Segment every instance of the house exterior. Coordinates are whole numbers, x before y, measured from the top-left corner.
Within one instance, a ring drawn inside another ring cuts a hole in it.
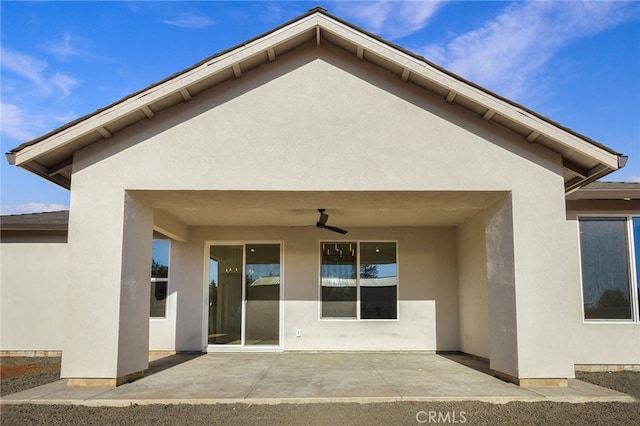
[[[640,206],[639,185],[591,183],[624,165],[626,157],[317,8],[281,26],[12,150],[8,161],[72,191],[67,230],[45,230],[53,216],[5,217],[2,223],[2,351],[62,351],[62,375],[70,385],[117,385],[136,378],[148,367],[148,351],[460,351],[487,359],[497,375],[522,385],[565,384],[579,365],[640,366],[636,243]],[[623,238],[612,255],[626,253],[625,283],[584,282],[581,252],[597,253],[610,224]],[[42,282],[50,283],[51,296],[42,290]],[[580,235],[593,235],[589,246]]]

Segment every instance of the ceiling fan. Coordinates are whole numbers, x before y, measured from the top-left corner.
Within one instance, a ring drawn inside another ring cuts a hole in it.
[[[319,228],[325,229],[342,234],[347,234],[346,230],[328,225],[326,223],[328,219],[328,214],[325,214],[325,209],[318,209],[320,216],[316,224],[316,227]]]

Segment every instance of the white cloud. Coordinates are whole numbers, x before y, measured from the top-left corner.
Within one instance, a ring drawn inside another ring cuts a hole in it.
[[[91,44],[91,40],[81,37],[72,35],[68,31],[53,40],[49,40],[37,46],[40,50],[53,57],[58,61],[63,62],[67,62],[71,60],[77,60],[87,62],[104,62],[110,60],[92,51],[89,47]]]
[[[64,98],[70,94],[71,89],[79,84],[78,80],[70,76],[59,73],[55,73],[51,78],[51,83],[57,87],[58,87]]]
[[[170,25],[176,26],[182,28],[195,28],[197,29],[204,28],[213,24],[213,20],[205,16],[192,14],[193,13],[182,13],[175,19],[167,19],[163,20],[163,23]]]
[[[337,4],[337,14],[346,18],[361,26],[366,30],[389,39],[396,39],[413,33],[425,27],[428,23],[431,17],[435,15],[442,3],[441,1],[399,1],[381,0],[372,2],[353,2]]]
[[[50,54],[60,59],[74,56],[78,56],[82,54],[76,47],[72,45],[72,38],[69,33],[65,33],[61,41],[49,42],[44,45],[45,50]]]
[[[1,81],[2,85],[2,103],[0,103],[0,132],[3,136],[21,141],[28,140],[60,124],[60,120],[78,116],[77,114],[63,109],[60,102],[53,102],[49,99],[54,97],[59,101],[70,95],[72,90],[81,83],[78,79],[61,72],[50,71],[48,63],[41,59],[1,46],[3,77]]]
[[[26,115],[22,109],[15,105],[3,103],[0,106],[0,132],[10,137],[20,140],[25,140],[32,139],[35,135],[31,128],[31,124],[27,118]]]
[[[78,114],[73,112],[65,112],[67,113],[58,114],[54,116],[52,116],[52,120],[58,123],[65,124],[70,122],[78,118]]]
[[[47,111],[40,109],[36,109],[27,111],[16,105],[4,102],[0,104],[0,134],[20,141],[24,141],[32,139],[40,134],[60,125],[69,122],[78,117],[78,114],[71,112],[63,112],[52,110]]]
[[[32,83],[40,87],[47,95],[51,93],[51,90],[46,83],[44,72],[47,67],[47,63],[44,61],[31,57],[31,56],[0,47],[0,54],[2,58],[2,67],[28,80]]]
[[[51,204],[36,202],[30,202],[30,203],[11,205],[2,205],[1,212],[2,215],[11,215],[24,214],[56,211],[67,210],[70,208],[62,204]]]
[[[59,72],[49,73],[46,72],[48,66],[47,62],[31,56],[2,47],[0,53],[2,59],[1,66],[8,71],[32,84],[36,87],[36,93],[30,94],[45,97],[58,93],[63,97],[68,96],[71,88],[77,86],[80,82],[76,79],[68,75]],[[57,93],[54,89],[58,89]]]
[[[506,7],[501,14],[480,28],[457,36],[445,43],[428,46],[421,51],[427,58],[464,77],[499,93],[504,96],[521,101],[525,93],[539,92],[539,87],[544,84],[543,77],[547,63],[559,50],[574,40],[603,31],[631,18],[631,13],[626,13],[629,3],[615,2],[576,2],[572,1],[560,2],[532,1],[534,2],[516,2]]]

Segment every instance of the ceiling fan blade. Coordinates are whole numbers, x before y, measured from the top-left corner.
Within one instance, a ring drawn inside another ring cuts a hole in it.
[[[323,225],[322,227],[328,230],[342,234],[347,234],[348,231],[345,230],[340,228],[335,227],[328,225]]]

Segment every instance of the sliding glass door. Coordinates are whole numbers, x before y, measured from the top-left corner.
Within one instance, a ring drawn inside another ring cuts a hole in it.
[[[243,243],[239,244],[220,245],[214,244],[209,247],[208,335],[207,341],[208,345],[223,345],[243,347],[256,346],[280,346],[281,257],[281,245],[277,243]]]

